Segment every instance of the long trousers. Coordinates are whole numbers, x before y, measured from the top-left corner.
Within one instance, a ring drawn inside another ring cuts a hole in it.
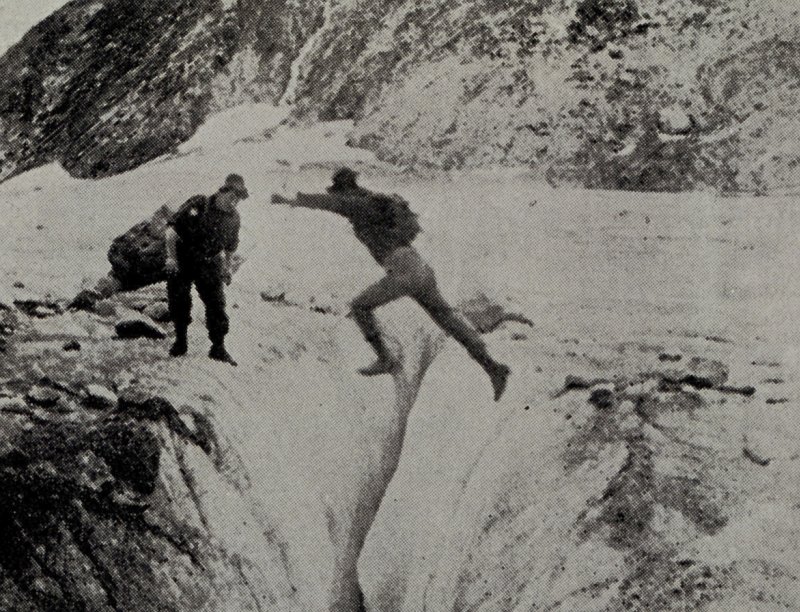
[[[442,329],[464,347],[473,359],[485,369],[495,363],[488,353],[486,346],[478,332],[453,310],[441,294],[433,270],[412,247],[401,247],[392,252],[383,263],[387,273],[385,277],[369,287],[351,302],[351,313],[367,341],[372,347],[380,359],[389,359],[389,353],[381,334],[373,310],[403,297],[411,297],[421,306]]]
[[[194,283],[205,307],[206,315],[206,324],[210,341],[215,345],[222,344],[229,330],[229,320],[227,315],[222,268],[223,263],[216,258],[197,262],[179,262],[179,273],[168,279],[167,286],[170,315],[174,325],[177,337],[185,339],[191,319],[192,298],[191,290]]]

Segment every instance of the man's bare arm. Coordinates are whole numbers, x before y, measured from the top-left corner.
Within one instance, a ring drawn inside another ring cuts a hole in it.
[[[271,198],[271,202],[274,204],[280,204],[292,206],[296,205],[294,200],[288,198],[280,194],[274,193]]]
[[[282,204],[294,207],[298,207],[321,210],[325,210],[336,213],[340,212],[340,199],[327,194],[310,194],[298,193],[294,199],[290,199],[280,194],[273,194],[271,201],[275,204]]]

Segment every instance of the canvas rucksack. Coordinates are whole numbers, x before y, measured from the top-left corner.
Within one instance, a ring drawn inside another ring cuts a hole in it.
[[[387,211],[387,232],[391,233],[396,243],[407,246],[411,244],[421,231],[421,227],[418,221],[418,215],[412,211],[407,201],[400,196],[395,194],[389,195],[382,194],[378,196],[380,203]]]

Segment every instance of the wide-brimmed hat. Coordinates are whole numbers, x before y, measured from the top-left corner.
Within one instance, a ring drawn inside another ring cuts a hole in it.
[[[233,191],[240,199],[245,199],[249,197],[249,193],[245,185],[243,177],[238,174],[231,174],[226,177],[225,182],[221,190],[224,191]]]

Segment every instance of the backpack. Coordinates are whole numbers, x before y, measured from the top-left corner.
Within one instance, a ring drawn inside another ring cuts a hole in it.
[[[418,215],[412,211],[407,201],[397,194],[387,195],[380,194],[376,197],[387,212],[387,231],[398,245],[409,246],[422,230],[418,220]]]

